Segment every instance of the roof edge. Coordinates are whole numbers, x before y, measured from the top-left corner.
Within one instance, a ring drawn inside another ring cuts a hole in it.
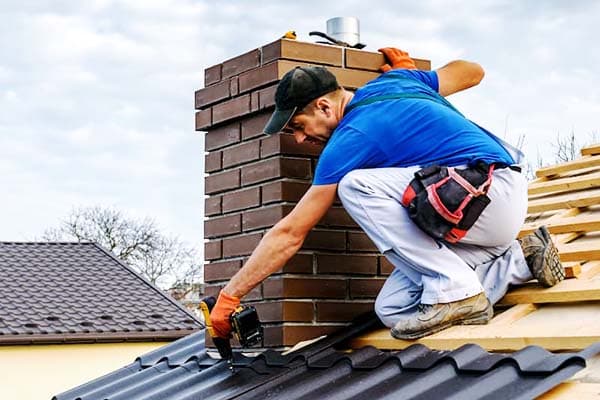
[[[173,341],[200,331],[204,328],[197,329],[190,329],[174,330],[158,332],[127,332],[108,333],[57,335],[59,334],[28,335],[0,336],[0,346],[21,345],[61,344],[80,344],[103,343],[128,342],[165,341]]]

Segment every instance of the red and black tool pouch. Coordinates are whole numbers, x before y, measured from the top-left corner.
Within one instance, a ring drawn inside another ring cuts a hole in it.
[[[462,239],[473,225],[490,202],[487,192],[491,183],[494,166],[480,163],[475,166],[462,169],[451,167],[432,166],[421,169],[415,173],[415,177],[410,183],[403,195],[402,203],[407,209],[411,218],[421,229],[434,238],[451,243],[455,243]]]

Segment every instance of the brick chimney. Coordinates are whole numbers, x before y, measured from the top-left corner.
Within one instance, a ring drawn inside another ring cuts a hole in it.
[[[282,39],[205,69],[205,87],[195,92],[196,131],[206,131],[205,142],[206,199],[205,204],[205,258],[204,273],[206,295],[215,295],[240,268],[267,230],[288,213],[310,186],[320,147],[309,144],[296,145],[292,135],[282,134],[268,136],[261,133],[273,109],[275,86],[285,73],[296,66],[309,65],[323,65],[335,74],[341,85],[348,89],[356,89],[377,76],[383,61],[382,54],[346,48]],[[243,301],[255,305],[265,328],[264,347],[284,347],[331,332],[347,323],[355,316],[370,310],[376,296],[392,267],[345,211],[338,201],[308,236],[301,250],[279,271],[249,293]],[[430,69],[430,61],[415,60],[419,69]]]

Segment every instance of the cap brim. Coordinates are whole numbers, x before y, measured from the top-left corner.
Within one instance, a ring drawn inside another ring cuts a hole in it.
[[[263,133],[269,134],[269,135],[278,133],[287,125],[293,116],[296,111],[297,107],[286,110],[275,109],[264,129],[263,128]]]

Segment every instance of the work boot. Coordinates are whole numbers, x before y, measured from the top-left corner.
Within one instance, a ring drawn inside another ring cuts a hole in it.
[[[565,278],[565,271],[560,261],[558,250],[552,241],[549,232],[545,226],[541,226],[532,233],[520,239],[519,240],[522,249],[528,266],[532,274],[538,281],[542,285],[546,287],[552,287]]]
[[[429,305],[430,304],[420,304],[417,311],[402,318],[391,330],[391,335],[398,339],[416,339],[442,330],[453,325],[473,325],[485,324],[493,317],[493,307],[485,295],[485,292],[480,294],[454,302]]]

